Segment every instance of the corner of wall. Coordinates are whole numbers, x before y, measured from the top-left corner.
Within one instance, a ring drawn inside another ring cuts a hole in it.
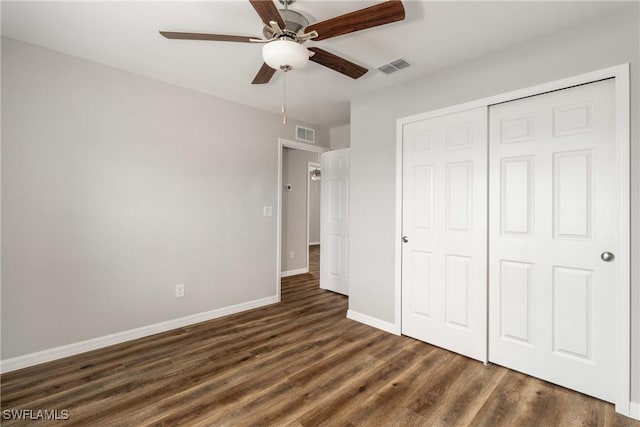
[[[337,126],[330,129],[330,149],[335,150],[350,147],[350,124],[343,125]]]
[[[378,319],[368,315],[360,313],[356,311],[349,309],[347,313],[347,318],[364,324],[384,331],[396,335],[400,335],[401,333],[399,325],[393,323]]]

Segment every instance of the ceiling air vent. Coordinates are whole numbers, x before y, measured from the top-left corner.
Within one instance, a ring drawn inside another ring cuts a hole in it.
[[[310,128],[308,128],[298,125],[296,125],[296,139],[303,142],[311,143],[315,143],[315,130]]]
[[[386,74],[390,74],[405,68],[409,67],[410,65],[408,62],[403,59],[400,59],[396,60],[391,62],[391,63],[383,65],[377,68],[381,71]]]

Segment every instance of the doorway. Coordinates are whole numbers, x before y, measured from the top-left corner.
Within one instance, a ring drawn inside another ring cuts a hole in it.
[[[320,207],[321,193],[320,195],[322,173],[321,164],[317,162],[308,162],[307,187],[307,238],[308,246],[313,246],[320,245]]]
[[[277,277],[277,295],[280,300],[280,284],[281,278],[309,272],[309,243],[310,239],[309,220],[309,193],[310,183],[309,164],[319,165],[320,155],[328,149],[307,144],[283,139],[279,139],[278,148],[278,155],[277,198],[278,202],[277,217]]]
[[[307,167],[307,263],[309,272],[315,271],[319,271],[320,243],[320,220],[321,198],[321,188],[322,170],[320,162],[308,162]]]

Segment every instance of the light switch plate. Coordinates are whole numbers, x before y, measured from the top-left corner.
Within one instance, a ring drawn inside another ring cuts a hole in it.
[[[273,214],[272,206],[264,206],[263,209],[263,216],[266,217],[271,217]]]

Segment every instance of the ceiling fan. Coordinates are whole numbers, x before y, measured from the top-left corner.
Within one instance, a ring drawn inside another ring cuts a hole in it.
[[[248,36],[160,31],[161,35],[169,39],[198,40],[255,43],[263,43],[263,56],[264,62],[251,84],[264,84],[269,82],[278,68],[284,71],[301,68],[310,60],[357,80],[369,70],[363,67],[320,48],[314,47],[305,48],[302,44],[308,40],[318,41],[402,20],[406,17],[401,0],[390,0],[362,9],[309,25],[308,19],[299,12],[287,8],[294,0],[278,0],[285,7],[279,11],[272,0],[248,0],[264,23],[263,33],[264,39]]]

